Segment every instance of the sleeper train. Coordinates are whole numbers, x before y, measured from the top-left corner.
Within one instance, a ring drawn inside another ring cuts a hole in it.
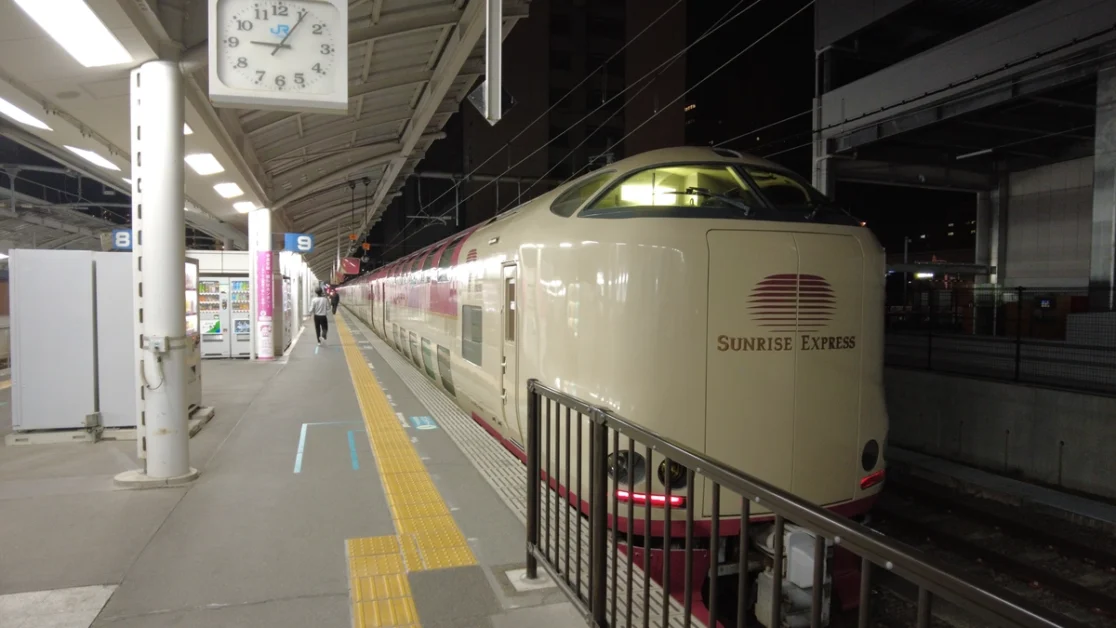
[[[882,386],[885,256],[873,234],[798,176],[770,162],[722,149],[686,147],[651,151],[609,164],[476,226],[342,285],[342,303],[521,458],[527,414],[527,381],[533,378],[593,405],[607,408],[661,435],[849,517],[866,514],[882,487],[887,417]],[[665,494],[664,480],[679,494],[678,478],[660,472],[637,478],[631,494],[644,499]],[[737,520],[721,522],[722,535],[735,535],[739,525],[739,504],[722,499],[722,514]],[[696,516],[707,520],[711,513],[711,490],[695,485]],[[833,585],[844,600],[858,586],[855,577],[837,578]],[[709,552],[693,572],[708,587]],[[661,564],[661,549],[652,551],[651,565]]]

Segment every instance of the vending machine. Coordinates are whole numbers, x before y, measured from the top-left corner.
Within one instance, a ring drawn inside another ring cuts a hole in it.
[[[199,284],[199,301],[201,333],[201,358],[227,358],[231,356],[231,339],[229,291],[229,279],[224,277],[203,277]]]
[[[250,358],[252,354],[252,334],[250,309],[251,305],[249,282],[248,278],[230,278],[229,283],[229,298],[231,330],[231,356],[236,357],[243,357]]]

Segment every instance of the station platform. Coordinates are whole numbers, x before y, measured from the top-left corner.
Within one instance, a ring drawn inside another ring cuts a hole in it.
[[[989,472],[922,453],[891,446],[886,454],[890,473],[896,473],[985,499],[1010,505],[1024,513],[1031,513],[1102,531],[1116,538],[1116,505],[1095,500]]]
[[[432,628],[530,626],[534,628],[584,626],[583,620],[557,588],[544,582],[532,588],[518,576],[524,566],[524,512],[514,499],[524,491],[522,465],[442,397],[420,394],[404,380],[416,374],[395,370],[357,325],[340,313],[331,320],[329,339],[319,347],[307,326],[283,361],[205,361],[203,401],[216,409],[216,417],[190,441],[191,464],[202,473],[194,484],[179,488],[128,490],[114,486],[114,474],[137,467],[134,441],[0,447],[0,625],[6,628],[191,626],[421,626]],[[0,432],[10,431],[10,392],[0,388]]]

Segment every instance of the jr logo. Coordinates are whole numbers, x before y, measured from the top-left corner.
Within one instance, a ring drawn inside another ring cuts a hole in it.
[[[285,36],[289,33],[290,27],[282,24],[270,29],[271,33],[278,36]]]

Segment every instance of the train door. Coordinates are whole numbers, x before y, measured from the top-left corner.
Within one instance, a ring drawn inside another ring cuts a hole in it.
[[[503,304],[502,311],[502,356],[501,367],[503,422],[508,429],[519,429],[519,423],[517,414],[519,393],[517,381],[517,311],[516,307],[517,293],[516,289],[517,267],[513,262],[502,267]]]

